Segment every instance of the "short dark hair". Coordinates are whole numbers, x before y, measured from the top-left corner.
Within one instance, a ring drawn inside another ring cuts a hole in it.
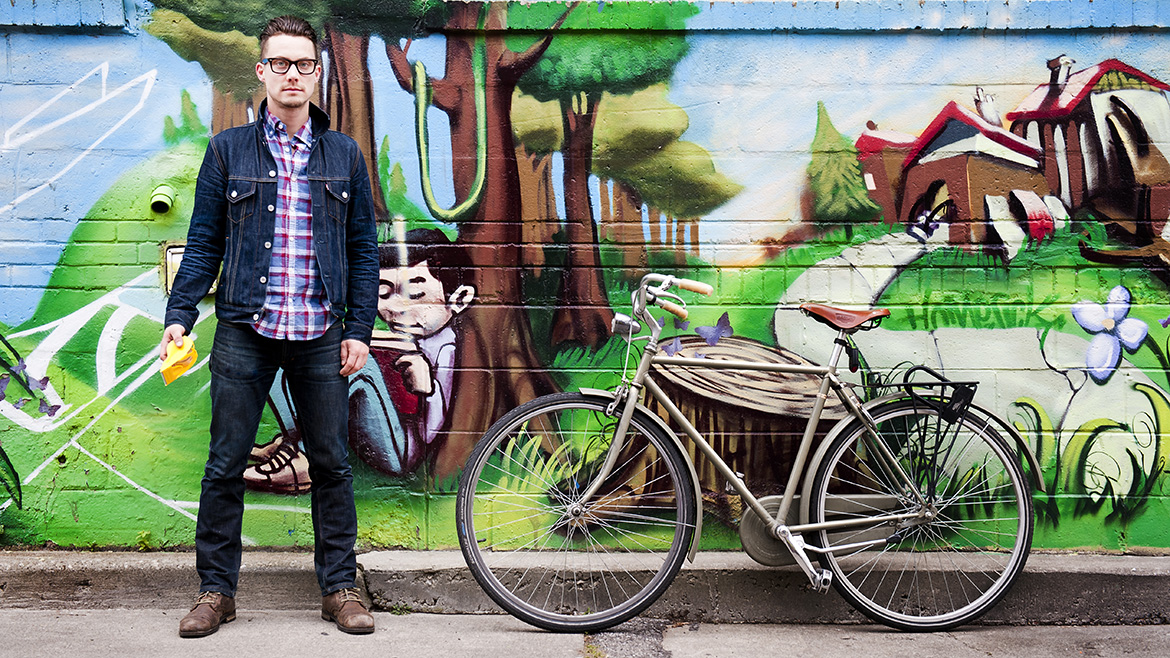
[[[265,26],[259,36],[260,51],[263,57],[265,45],[270,38],[277,35],[285,35],[308,38],[313,43],[315,54],[319,57],[318,37],[312,26],[304,19],[291,15],[285,15],[271,19]]]
[[[437,229],[412,229],[405,234],[405,240],[407,256],[407,268],[426,261],[432,275],[442,284],[445,294],[451,294],[464,283],[470,269],[470,261],[464,248],[451,242],[443,232]],[[379,268],[395,268],[400,266],[400,246],[392,241],[379,245]]]

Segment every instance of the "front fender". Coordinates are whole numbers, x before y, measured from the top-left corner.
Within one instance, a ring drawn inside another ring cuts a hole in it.
[[[687,554],[688,561],[694,561],[702,531],[703,515],[703,502],[698,476],[692,459],[684,458],[685,463],[687,464],[694,493],[696,509],[696,530]],[[639,403],[635,409],[635,414],[640,414],[659,426],[665,435],[671,437],[685,458],[688,453],[678,435],[662,418]],[[578,391],[584,396],[604,399],[612,402],[616,397],[614,392],[601,389],[583,388]]]

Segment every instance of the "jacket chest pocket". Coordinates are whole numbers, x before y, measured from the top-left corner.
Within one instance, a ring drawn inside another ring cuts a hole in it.
[[[254,181],[243,181],[229,180],[226,192],[226,199],[228,203],[228,215],[233,224],[239,224],[245,221],[254,213],[257,185]]]
[[[348,181],[325,181],[327,213],[332,219],[339,222],[345,222],[348,214],[347,211],[350,198],[350,186]]]

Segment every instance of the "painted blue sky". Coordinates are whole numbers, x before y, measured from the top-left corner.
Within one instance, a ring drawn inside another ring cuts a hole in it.
[[[836,129],[854,140],[871,119],[881,128],[918,135],[950,100],[971,107],[976,86],[994,95],[1002,116],[1016,106],[1035,86],[1047,81],[1046,60],[1064,53],[1074,58],[1074,71],[1116,57],[1163,80],[1170,77],[1163,51],[1164,39],[1156,34],[1115,35],[1103,34],[1018,33],[1008,36],[983,33],[795,34],[695,32],[690,36],[691,51],[677,68],[670,84],[669,99],[686,110],[691,124],[683,139],[696,142],[711,152],[718,170],[746,188],[742,193],[701,220],[702,255],[723,264],[757,261],[760,251],[751,245],[762,238],[779,236],[800,218],[798,200],[810,157],[809,147],[815,132],[817,101],[824,101]],[[392,159],[403,163],[412,200],[422,207],[413,132],[413,96],[400,90],[393,79],[380,42],[371,45],[370,69],[376,84],[376,131],[390,136]],[[430,110],[433,177],[441,204],[452,205],[445,114]],[[409,55],[441,75],[444,53],[442,36],[413,41]],[[553,177],[560,196],[559,170]]]

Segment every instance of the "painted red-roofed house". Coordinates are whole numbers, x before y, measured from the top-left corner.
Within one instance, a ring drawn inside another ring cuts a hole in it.
[[[1042,197],[1050,193],[1040,165],[1044,154],[1038,147],[955,102],[949,102],[910,147],[902,163],[903,179],[898,218],[909,227],[932,221],[949,223],[949,241],[953,244],[987,245],[1000,242],[987,216],[985,197],[1005,194],[1012,190],[1031,191]]]
[[[1044,150],[1043,169],[1050,188],[1069,207],[1076,208],[1091,203],[1099,213],[1117,222],[1139,242],[1161,234],[1170,213],[1170,167],[1163,153],[1170,144],[1170,86],[1114,58],[1070,74],[1072,60],[1062,55],[1049,61],[1050,82],[1040,85],[1006,116],[1012,133]]]

